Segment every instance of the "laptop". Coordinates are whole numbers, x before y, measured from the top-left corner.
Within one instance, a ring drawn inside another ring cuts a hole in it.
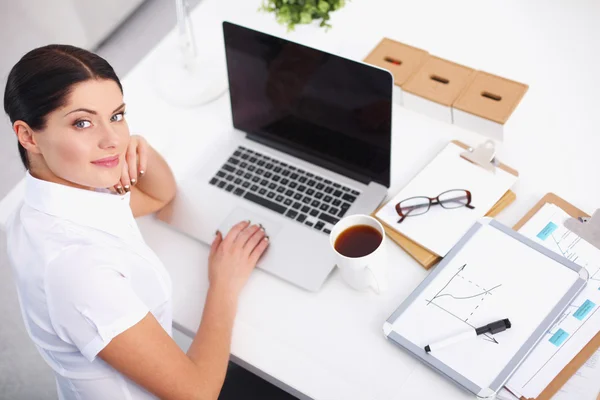
[[[318,291],[336,264],[329,242],[329,232],[342,217],[353,214],[369,214],[384,200],[390,183],[393,77],[388,71],[360,62],[347,59],[225,21],[223,26],[233,125],[235,139],[216,148],[198,171],[178,183],[177,197],[158,214],[158,218],[177,230],[207,244],[212,243],[216,229],[226,234],[233,225],[244,220],[262,224],[270,238],[270,246],[258,263],[259,268],[309,291]]]

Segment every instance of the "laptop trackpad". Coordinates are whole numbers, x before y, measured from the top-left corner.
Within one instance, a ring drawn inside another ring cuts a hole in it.
[[[281,224],[259,214],[243,208],[244,207],[236,207],[221,223],[218,229],[219,229],[223,236],[226,236],[229,231],[233,226],[242,221],[250,220],[252,224],[261,224],[264,228],[271,241],[281,229]]]

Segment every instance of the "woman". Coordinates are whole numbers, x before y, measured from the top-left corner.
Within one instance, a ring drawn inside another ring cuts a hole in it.
[[[186,355],[171,338],[171,281],[163,265],[143,240],[133,218],[156,212],[175,196],[176,186],[172,173],[163,158],[140,136],[130,136],[126,121],[121,84],[110,65],[99,56],[73,46],[51,45],[28,52],[10,71],[5,92],[4,106],[18,140],[19,153],[27,171],[25,201],[13,216],[7,233],[9,259],[15,276],[24,322],[30,336],[44,359],[54,369],[59,399],[147,399],[156,396],[167,399],[216,399],[223,383],[228,363],[231,335],[239,294],[268,243],[264,230],[248,221],[239,223],[224,237],[217,231],[209,256],[209,288],[200,327]]]

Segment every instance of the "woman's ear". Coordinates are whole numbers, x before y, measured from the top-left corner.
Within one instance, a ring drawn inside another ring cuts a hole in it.
[[[41,154],[40,150],[35,140],[34,136],[34,132],[32,128],[25,122],[20,120],[16,120],[13,125],[13,129],[16,135],[18,140],[23,147],[28,151],[35,154]]]

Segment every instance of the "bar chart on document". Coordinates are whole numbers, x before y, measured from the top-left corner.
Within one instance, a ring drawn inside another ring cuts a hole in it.
[[[590,278],[586,287],[564,312],[557,322],[547,331],[545,336],[509,381],[507,387],[522,396],[534,398],[543,390],[562,369],[595,335],[600,327],[600,251],[564,227],[563,223],[570,216],[554,204],[547,204],[518,231],[519,232],[572,261],[588,269]]]

